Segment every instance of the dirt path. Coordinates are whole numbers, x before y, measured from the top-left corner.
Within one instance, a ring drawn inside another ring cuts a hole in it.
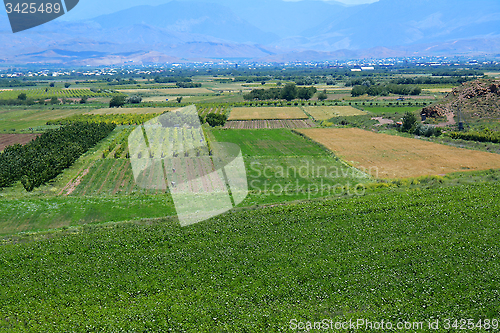
[[[89,172],[94,163],[91,164],[91,165],[80,174],[72,181],[69,182],[59,193],[59,195],[62,195],[66,190],[66,194],[63,195],[65,196],[69,196],[80,184],[82,180]]]
[[[390,124],[394,124],[394,121],[390,119],[386,119],[382,117],[375,117],[370,119],[379,121],[379,124],[374,125],[376,126],[380,126]]]
[[[454,118],[454,113],[446,113],[447,121],[446,123],[441,123],[436,126],[438,127],[442,127],[451,126],[456,124],[456,122]]]

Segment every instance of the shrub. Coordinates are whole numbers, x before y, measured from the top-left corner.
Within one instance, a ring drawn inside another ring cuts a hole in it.
[[[414,113],[410,112],[406,112],[403,118],[403,122],[401,130],[403,132],[413,133],[415,130],[417,126],[417,118]]]
[[[227,119],[225,115],[210,113],[210,114],[206,116],[206,121],[211,127],[222,126],[225,124]]]
[[[109,106],[110,108],[117,107],[121,107],[126,104],[125,96],[121,95],[117,95],[119,96],[114,96],[111,100]]]
[[[142,97],[138,96],[133,96],[129,98],[128,97],[127,103],[134,104],[138,104],[142,102]]]

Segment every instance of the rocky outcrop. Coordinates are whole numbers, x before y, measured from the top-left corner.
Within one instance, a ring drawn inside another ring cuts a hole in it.
[[[464,83],[460,86],[455,88],[445,97],[444,101],[438,104],[432,105],[422,109],[422,113],[429,117],[443,117],[448,114],[453,113],[460,109],[462,115],[469,118],[477,118],[500,119],[500,80],[485,80],[484,79]]]

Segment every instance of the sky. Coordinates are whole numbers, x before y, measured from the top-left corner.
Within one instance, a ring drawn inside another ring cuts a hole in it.
[[[104,5],[98,0],[80,0],[78,5],[70,12],[60,19],[69,21],[92,18],[103,14],[107,14],[128,8],[140,5],[150,5],[154,6],[169,2],[169,0],[105,0]],[[320,1],[343,3],[347,5],[354,5],[377,2],[379,0],[322,0]],[[233,0],[241,3],[250,2],[253,0]],[[206,2],[218,2],[215,0],[200,0]],[[286,1],[303,1],[301,0],[283,0]]]

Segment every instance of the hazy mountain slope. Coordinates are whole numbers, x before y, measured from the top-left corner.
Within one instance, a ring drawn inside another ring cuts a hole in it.
[[[311,0],[305,0],[296,2],[277,0],[259,0],[245,1],[223,0],[211,0],[229,7],[238,16],[264,31],[272,32],[283,38],[300,35],[304,31],[315,27],[321,22],[332,16],[340,16],[345,11],[351,8],[340,3]]]
[[[373,4],[349,7],[312,0],[289,2],[278,0],[235,1],[231,0],[177,0],[156,6],[138,6],[107,15],[101,15],[86,21],[67,21],[59,19],[23,32],[12,34],[7,16],[0,14],[0,62],[55,62],[67,64],[116,64],[130,61],[141,62],[154,62],[218,58],[240,58],[272,61],[313,60],[324,60],[422,55],[487,54],[500,54],[500,0],[414,0],[410,1],[382,0]],[[111,0],[101,6],[104,11],[117,1]],[[122,6],[132,5],[130,1],[124,0]]]
[[[275,34],[264,32],[261,30],[235,15],[229,8],[219,5],[213,3],[180,1],[173,1],[166,4],[158,6],[138,6],[111,14],[97,17],[92,20],[104,28],[115,28],[126,27],[135,24],[145,24],[175,32],[181,32],[199,34],[210,36],[234,42],[243,43],[249,42],[254,43],[265,44],[278,39]]]
[[[446,0],[414,0],[410,1],[388,0],[382,0],[365,7],[355,14],[346,16],[341,21],[336,17],[332,17],[313,29],[307,31],[306,35],[310,41],[321,40],[323,44],[334,46],[344,40],[344,46],[353,49],[366,48],[378,46],[387,46],[408,45],[416,43],[443,42],[454,39],[461,39],[494,35],[500,35],[500,0],[477,0],[473,1],[459,0],[454,1]]]

